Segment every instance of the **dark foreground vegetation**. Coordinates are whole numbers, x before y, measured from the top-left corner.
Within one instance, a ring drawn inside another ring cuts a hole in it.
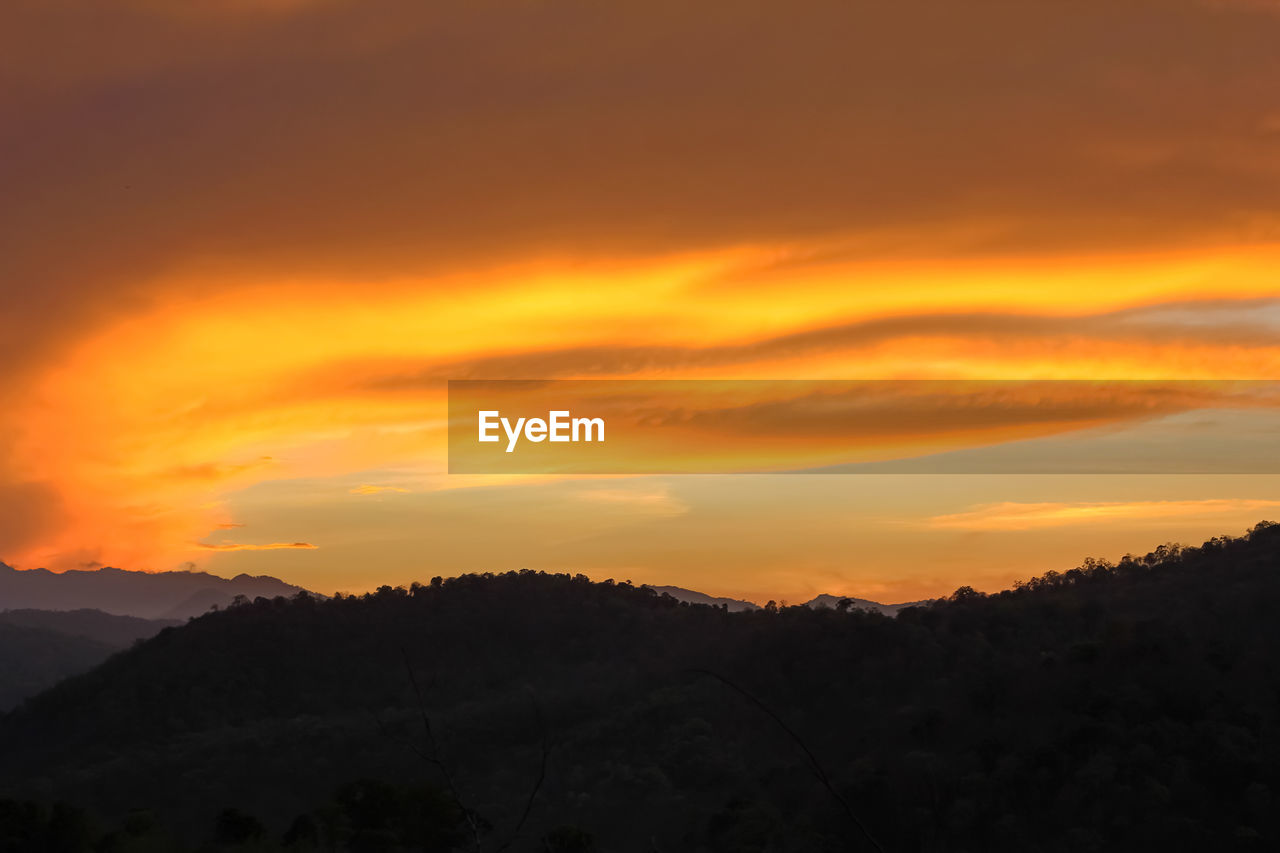
[[[904,610],[897,619],[871,613],[789,608],[740,613],[678,603],[644,588],[534,573],[466,577],[356,598],[256,600],[175,627],[42,694],[0,720],[0,842],[0,851],[336,850],[501,851],[1216,851],[1276,849],[1280,835],[1280,527],[1261,525],[1245,537],[1054,573],[994,596],[962,589],[947,601]]]

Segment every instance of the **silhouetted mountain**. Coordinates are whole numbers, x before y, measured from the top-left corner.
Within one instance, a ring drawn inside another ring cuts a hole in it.
[[[826,594],[820,594],[803,605],[813,609],[839,609],[842,601],[848,601],[848,609],[878,612],[885,615],[894,616],[904,608],[920,606],[930,602],[924,601],[896,604],[883,604],[878,602],[856,598]]]
[[[707,594],[675,586],[652,586],[656,593],[669,595],[679,601],[692,604],[700,604],[718,607],[722,605],[726,606],[730,612],[737,612],[759,610],[759,605],[749,601],[723,597],[714,597]]]
[[[0,611],[0,623],[23,627],[44,629],[67,635],[87,638],[111,646],[123,648],[137,640],[153,636],[164,628],[181,624],[181,620],[154,620],[111,614],[95,609],[83,609],[68,611],[22,609]]]
[[[241,592],[231,593],[227,588],[205,587],[196,591],[165,612],[164,618],[173,619],[184,619],[203,614],[211,610],[226,607],[234,601],[236,595],[243,595],[248,598],[257,596],[270,597],[259,593],[253,596]],[[276,595],[285,594],[277,591]],[[289,594],[296,594],[296,590]]]
[[[723,597],[715,597],[696,591],[674,586],[652,586],[654,590],[660,594],[668,594],[679,601],[694,604],[702,604],[718,607],[725,604],[730,612],[741,612],[761,609],[761,605],[749,601]],[[815,609],[828,608],[837,609],[841,600],[848,600],[850,609],[872,611],[892,616],[905,607],[916,606],[928,602],[916,602],[900,604],[883,604],[869,600],[824,594],[820,594],[803,605]]]
[[[263,600],[212,613],[161,634],[36,697],[0,720],[0,796],[86,806],[115,835],[84,831],[104,849],[178,849],[182,844],[257,845],[254,849],[600,851],[996,851],[1263,850],[1280,844],[1280,528],[1260,525],[1249,535],[1052,573],[993,596],[962,587],[951,598],[885,615],[800,606],[739,612],[682,603],[649,589],[529,572],[459,578],[356,597]],[[85,824],[78,812],[10,804],[1,808],[15,839],[45,838]]]
[[[90,608],[113,614],[135,616],[148,619],[184,619],[204,613],[213,605],[226,606],[238,595],[254,598],[296,595],[302,589],[268,576],[255,577],[244,574],[228,579],[201,572],[163,572],[153,573],[107,568],[56,573],[44,569],[18,570],[0,562],[0,605],[12,609],[71,610]]]
[[[84,672],[103,661],[119,647],[80,636],[68,635],[56,631],[0,622],[0,712],[7,710],[26,698],[34,695],[69,676]]]
[[[178,622],[166,620],[149,620],[108,614],[95,610],[60,611],[17,610],[0,612],[0,712],[65,678],[85,671],[102,662],[111,654]]]

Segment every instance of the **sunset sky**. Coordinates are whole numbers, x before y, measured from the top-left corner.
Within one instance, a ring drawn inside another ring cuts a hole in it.
[[[800,601],[824,591],[894,602],[948,593],[963,584],[995,590],[1023,577],[1175,541],[1191,544],[1280,516],[1280,476],[1259,474],[1061,475],[971,474],[556,476],[446,474],[447,379],[1280,379],[1280,4],[1270,0],[793,2],[240,0],[9,1],[0,20],[0,561],[22,568],[118,567],[268,574],[326,593],[468,572],[533,568],[688,587],[715,594]]]

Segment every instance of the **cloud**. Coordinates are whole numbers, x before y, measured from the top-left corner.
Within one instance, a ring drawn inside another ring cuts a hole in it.
[[[254,461],[228,464],[215,462],[207,462],[177,467],[165,473],[168,476],[181,479],[187,479],[199,481],[218,481],[232,479],[250,471],[274,464],[275,460],[268,456],[264,456]]]
[[[688,504],[671,494],[670,489],[665,486],[641,485],[633,487],[601,488],[587,488],[574,493],[574,498],[598,508],[615,508],[630,514],[653,517],[673,517],[683,515],[689,511]]]
[[[986,251],[1123,248],[1256,239],[1255,224],[1279,216],[1280,177],[1267,139],[1241,131],[1272,110],[1273,48],[1280,26],[1273,18],[1172,0],[1156,15],[1134,3],[856,4],[810,0],[784,12],[765,2],[689,4],[635,0],[588,6],[506,2],[444,5],[402,0],[300,4],[238,4],[225,14],[175,13],[156,3],[107,4],[87,13],[78,3],[12,3],[0,43],[0,102],[14,125],[0,173],[9,202],[0,213],[0,256],[6,260],[4,345],[20,353],[70,340],[82,327],[150,305],[172,271],[229,259],[201,290],[216,292],[247,278],[336,276],[381,289],[409,269],[424,276],[505,256],[631,256],[895,229],[914,236],[909,252],[928,253],[931,234],[976,228],[972,242]],[[1138,162],[1113,152],[1154,149],[1164,153]]]
[[[203,550],[221,552],[252,551],[261,551],[295,549],[300,550],[316,550],[319,546],[304,542],[259,544],[225,543],[217,544],[196,543],[195,547]]]
[[[401,487],[365,484],[349,489],[349,493],[357,495],[373,495],[387,492],[402,493],[410,493],[409,489]]]
[[[975,531],[1016,531],[1082,524],[1095,525],[1100,522],[1146,522],[1170,519],[1207,518],[1231,515],[1255,516],[1280,507],[1280,501],[1252,499],[1207,499],[1203,500],[1104,502],[1046,502],[1030,503],[1004,502],[981,505],[965,512],[935,516],[928,519],[925,526],[936,529]]]
[[[1092,349],[1109,345],[1112,359],[1136,350],[1141,355],[1157,350],[1198,350],[1204,359],[1219,353],[1280,348],[1280,299],[1182,299],[1114,311],[1079,314],[1016,312],[919,312],[827,325],[730,344],[707,343],[700,346],[625,344],[554,348],[479,356],[425,365],[363,361],[324,367],[330,376],[353,377],[342,380],[378,393],[439,388],[448,379],[542,379],[653,375],[768,366],[773,363],[860,353],[904,343],[919,347],[923,341],[948,342],[955,351],[973,351],[977,346],[1029,354]],[[1086,371],[1078,378],[1094,378],[1097,374]],[[1228,369],[1227,373],[1239,378],[1244,374]],[[1264,368],[1256,375],[1270,375]]]
[[[1274,328],[1224,309],[1208,325],[1187,319],[1208,304],[1274,294],[1280,189],[1271,123],[1280,19],[1189,0],[1143,3],[876,3],[636,0],[596,4],[316,0],[78,3],[67,0],[12,0],[0,31],[0,109],[6,116],[0,172],[0,484],[0,546],[29,561],[177,565],[218,521],[214,505],[238,488],[273,478],[345,478],[406,463],[440,470],[439,391],[445,378],[595,376],[1275,376],[1280,364]],[[787,428],[782,410],[759,410],[760,429]],[[1184,315],[1140,312],[1187,299]]]

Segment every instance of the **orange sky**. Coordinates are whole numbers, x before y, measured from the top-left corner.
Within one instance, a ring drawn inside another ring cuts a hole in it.
[[[1241,530],[1274,511],[1274,477],[653,477],[579,478],[446,476],[443,383],[449,378],[1280,378],[1280,105],[1280,14],[1266,4],[1241,2],[759,3],[308,2],[82,4],[20,0],[0,12],[0,305],[0,559],[19,567],[100,565],[268,573],[323,591],[360,589],[463,571],[533,567],[682,585],[714,593],[793,599],[824,591],[900,600],[944,593],[963,583],[989,588],[1082,559]]]

